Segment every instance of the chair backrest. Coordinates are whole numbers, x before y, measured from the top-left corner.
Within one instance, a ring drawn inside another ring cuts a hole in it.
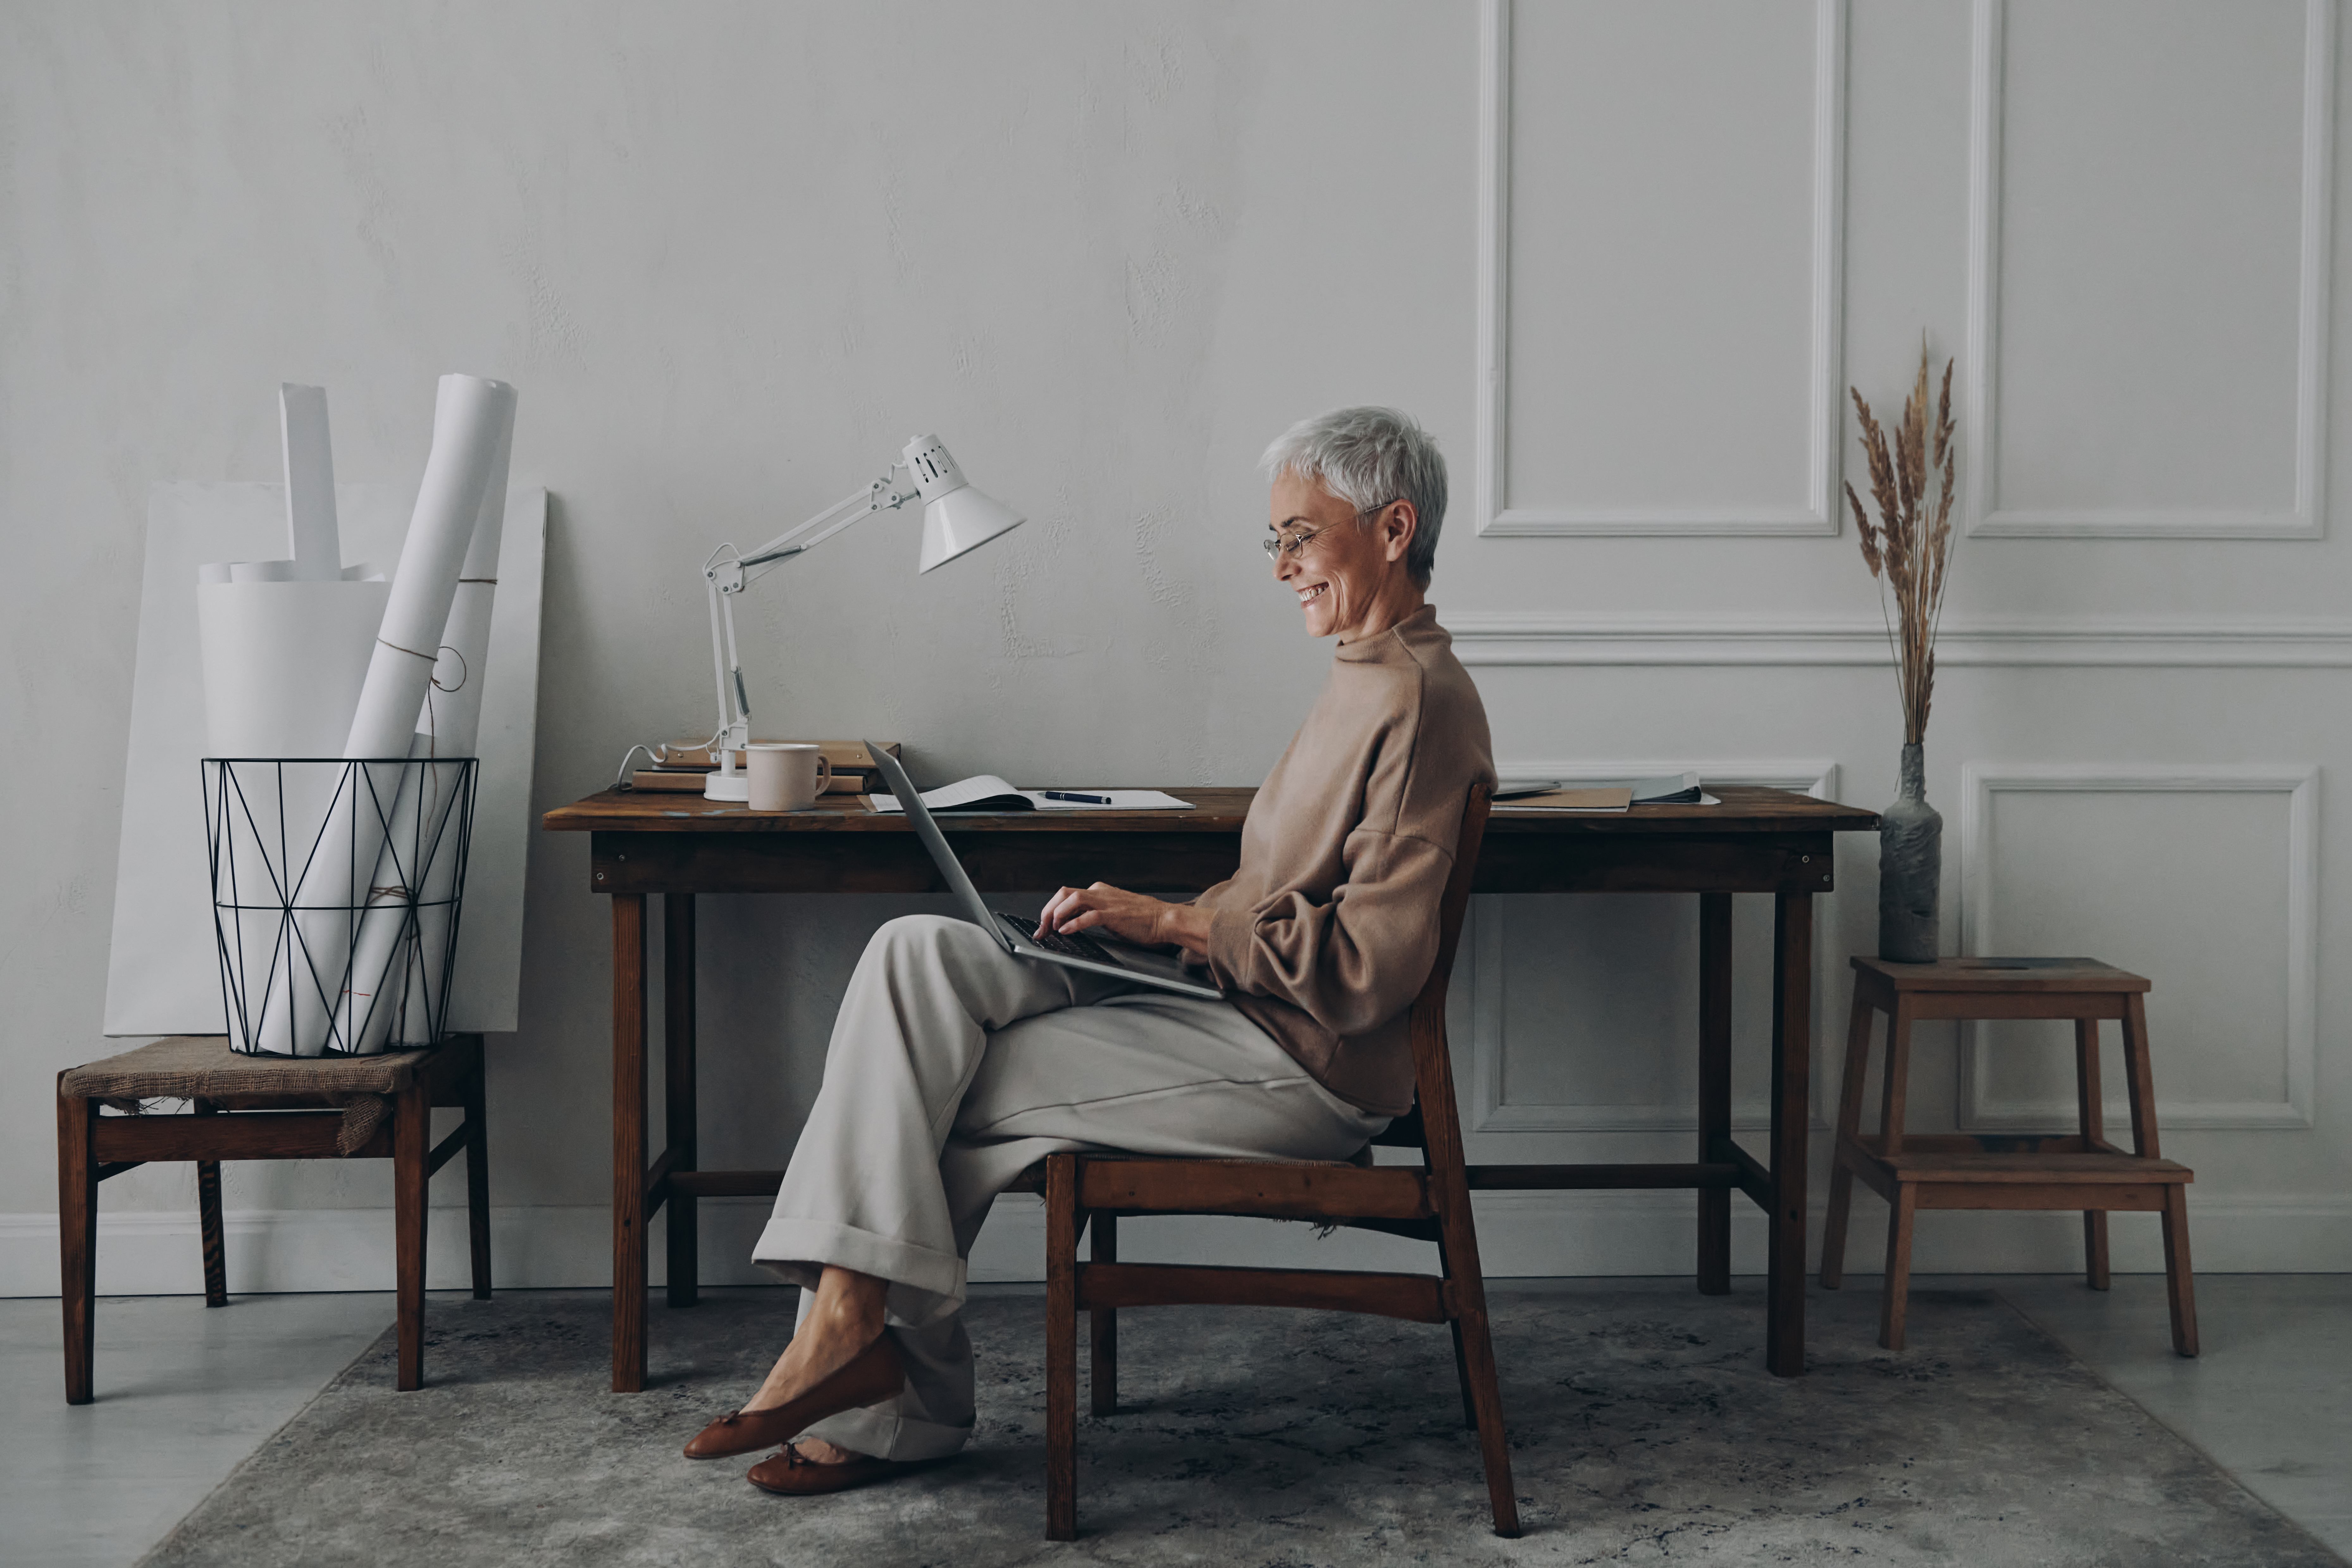
[[[1466,800],[1454,862],[1439,907],[1439,947],[1430,973],[1410,1012],[1410,1029],[1416,1079],[1415,1105],[1371,1141],[1378,1145],[1427,1150],[1423,1114],[1433,1097],[1433,1084],[1444,1083],[1447,1117],[1452,1118],[1451,1068],[1444,1022],[1451,974],[1491,806],[1491,792],[1484,785],[1474,785]]]
[[[1474,785],[1466,800],[1453,865],[1441,901],[1439,915],[1440,943],[1432,971],[1413,1005],[1416,1019],[1428,1009],[1442,1026],[1449,983],[1491,805],[1491,794],[1486,786]]]

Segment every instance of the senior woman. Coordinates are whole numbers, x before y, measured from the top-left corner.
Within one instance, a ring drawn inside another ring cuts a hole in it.
[[[1041,914],[1039,932],[1092,931],[1182,951],[1224,994],[1217,1002],[1136,987],[1008,954],[976,926],[937,916],[903,917],[876,933],[850,981],[830,1042],[823,1082],[753,1259],[803,1289],[796,1333],[752,1398],[698,1434],[685,1452],[702,1459],[785,1445],[748,1474],[763,1489],[804,1495],[861,1485],[955,1453],[974,1425],[972,1352],[960,1320],[968,1253],[994,1197],[1046,1152],[1085,1148],[1182,1156],[1344,1159],[1410,1106],[1413,1089],[1406,1014],[1435,959],[1440,903],[1469,787],[1493,779],[1488,728],[1479,697],[1424,597],[1445,504],[1444,465],[1431,438],[1402,413],[1360,406],[1300,423],[1269,447],[1273,575],[1296,595],[1308,636],[1339,639],[1325,688],[1250,807],[1235,876],[1180,904],[1102,885],[1058,889]]]

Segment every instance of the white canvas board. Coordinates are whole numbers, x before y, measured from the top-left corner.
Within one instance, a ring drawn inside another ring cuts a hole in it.
[[[103,1033],[129,1037],[223,1032],[226,1026],[210,903],[199,761],[207,752],[195,587],[199,563],[281,555],[287,536],[283,489],[277,484],[173,482],[152,488]],[[478,753],[481,763],[451,1018],[460,1031],[512,1032],[518,1022],[525,865],[530,841],[546,494],[538,489],[509,492]],[[370,562],[387,572],[397,560],[413,498],[389,486],[337,486],[345,563]]]

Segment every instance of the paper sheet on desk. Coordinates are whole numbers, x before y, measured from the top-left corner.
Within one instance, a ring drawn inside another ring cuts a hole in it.
[[[1542,795],[1523,799],[1508,799],[1496,802],[1492,809],[1499,813],[1521,811],[1556,815],[1626,815],[1633,802],[1620,804],[1559,804]],[[1693,801],[1671,803],[1713,806],[1722,805],[1720,798],[1702,793]],[[1552,792],[1554,795],[1572,795],[1580,794],[1625,795],[1626,791]]]
[[[1145,789],[1072,788],[1065,793],[1108,796],[1108,803],[1048,799],[1042,791],[1018,789],[997,775],[979,775],[923,793],[921,799],[934,812],[960,811],[984,812],[1192,809],[1192,804],[1160,791]],[[894,795],[876,792],[867,797],[875,813],[898,813],[903,810]]]

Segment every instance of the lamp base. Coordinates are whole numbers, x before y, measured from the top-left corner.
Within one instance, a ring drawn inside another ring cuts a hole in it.
[[[715,772],[707,776],[703,793],[707,799],[729,802],[749,802],[749,779],[745,773]]]

